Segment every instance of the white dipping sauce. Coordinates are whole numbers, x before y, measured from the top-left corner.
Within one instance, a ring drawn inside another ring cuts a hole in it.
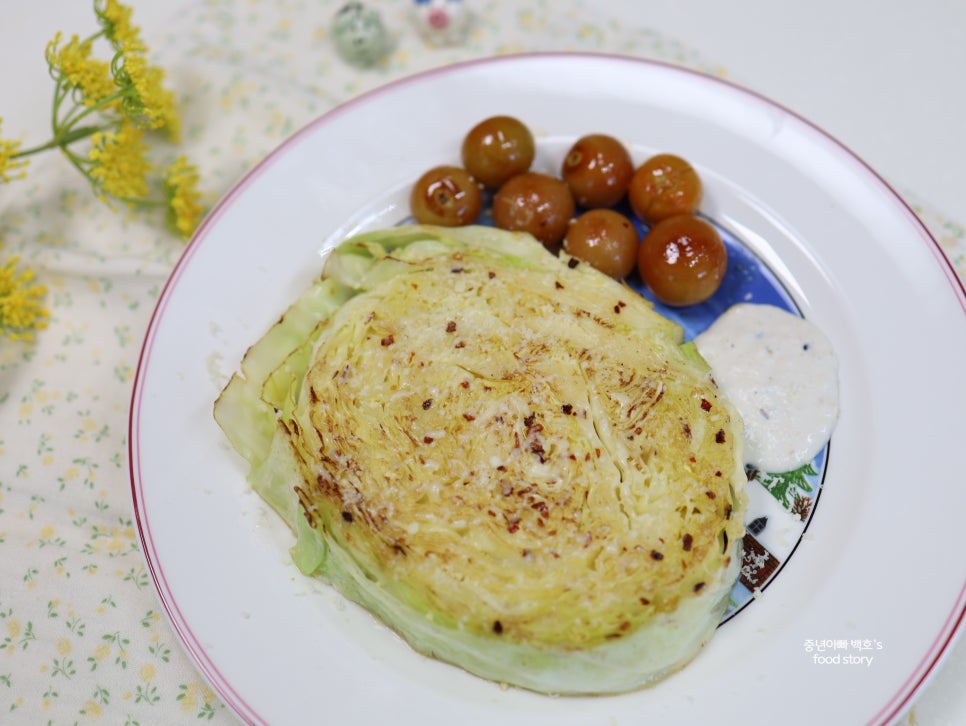
[[[699,351],[711,367],[715,381],[745,420],[745,462],[763,471],[777,473],[794,470],[811,461],[828,442],[839,413],[838,364],[834,349],[823,333],[808,321],[772,305],[738,304],[728,310],[708,329],[693,340]]]

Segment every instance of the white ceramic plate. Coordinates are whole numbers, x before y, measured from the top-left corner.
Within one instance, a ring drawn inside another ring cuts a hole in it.
[[[242,180],[217,206],[180,260],[161,297],[145,341],[132,403],[130,436],[132,489],[143,549],[165,610],[191,656],[224,700],[250,723],[526,724],[887,723],[898,718],[950,649],[966,611],[966,558],[960,557],[966,496],[959,453],[966,402],[966,296],[932,239],[904,203],[863,163],[812,125],[762,98],[714,78],[640,60],[581,55],[541,55],[504,58],[455,66],[396,83],[338,108],[295,135]],[[211,416],[212,403],[244,352],[320,270],[320,251],[355,231],[398,223],[406,215],[407,188],[428,166],[458,161],[460,139],[474,123],[494,113],[512,113],[529,123],[542,145],[536,166],[553,171],[563,145],[584,133],[603,130],[629,142],[637,161],[652,152],[673,150],[695,163],[707,184],[703,211],[734,233],[777,274],[804,315],[827,332],[841,358],[842,410],[817,507],[801,544],[763,595],[722,626],[709,646],[683,671],[649,690],[608,698],[550,698],[494,685],[414,653],[394,634],[326,587],[300,576],[287,557],[292,535],[246,486],[243,462],[229,449]]]

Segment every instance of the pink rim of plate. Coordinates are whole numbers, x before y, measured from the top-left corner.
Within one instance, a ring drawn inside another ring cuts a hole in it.
[[[547,53],[509,55],[468,61],[422,72],[390,83],[339,105],[308,124],[283,142],[244,176],[216,205],[201,224],[176,264],[163,289],[151,317],[136,369],[129,419],[129,466],[136,521],[145,559],[165,611],[190,656],[221,697],[249,724],[267,723],[230,684],[211,660],[181,611],[169,586],[155,548],[148,519],[141,509],[144,481],[140,467],[140,411],[142,387],[149,370],[155,336],[170,299],[193,256],[205,242],[209,231],[243,191],[282,156],[334,117],[350,111],[373,97],[428,78],[458,72],[461,68],[518,61],[530,58],[581,58],[605,59],[658,67],[725,86],[758,102],[772,107],[797,120],[821,139],[858,163],[862,169],[885,189],[892,200],[919,232],[919,236],[942,269],[966,315],[966,288],[936,240],[913,210],[883,178],[846,146],[806,119],[763,96],[724,79],[706,75],[698,71],[659,61],[604,53]],[[948,617],[918,664],[889,701],[867,722],[868,726],[888,724],[903,714],[950,652],[966,622],[966,585],[965,581]]]

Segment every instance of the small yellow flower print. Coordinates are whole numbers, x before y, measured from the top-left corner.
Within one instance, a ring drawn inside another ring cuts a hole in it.
[[[62,638],[58,640],[56,645],[57,651],[61,656],[66,656],[70,654],[72,650],[72,645],[71,641],[67,638]]]
[[[20,636],[22,631],[22,627],[19,621],[15,619],[12,619],[7,622],[7,631],[8,635],[11,639],[15,639]]]
[[[199,702],[198,686],[192,683],[182,687],[182,691],[178,698],[182,712],[194,712]]]
[[[154,679],[156,675],[156,670],[154,665],[150,663],[144,663],[139,670],[139,677],[143,682],[148,682]]]
[[[97,718],[103,715],[103,709],[101,705],[92,700],[89,700],[84,703],[82,713],[85,715],[92,717]]]

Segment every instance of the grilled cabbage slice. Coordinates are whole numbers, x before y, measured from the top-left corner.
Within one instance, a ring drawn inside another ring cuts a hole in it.
[[[582,264],[553,256],[530,236],[487,228],[399,227],[353,237],[332,251],[319,280],[248,354],[215,406],[216,419],[251,466],[252,485],[296,531],[293,558],[303,573],[321,577],[385,621],[418,650],[489,679],[546,693],[599,695],[646,686],[685,665],[714,633],[738,573],[744,509],[741,422],[676,324],[657,314],[639,294]]]

